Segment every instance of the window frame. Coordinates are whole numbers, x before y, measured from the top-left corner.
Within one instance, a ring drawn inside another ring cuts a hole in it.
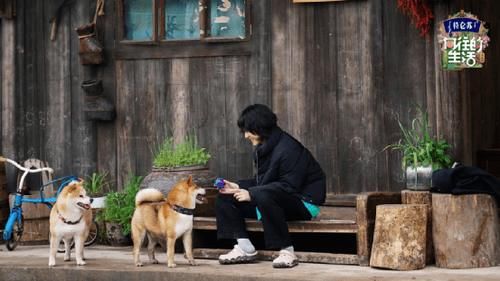
[[[143,45],[152,46],[157,45],[161,46],[164,45],[168,46],[175,45],[195,45],[197,44],[235,42],[234,43],[250,41],[252,34],[251,11],[251,0],[245,0],[245,38],[231,37],[216,37],[206,36],[211,27],[209,21],[210,15],[210,1],[217,1],[215,0],[198,0],[199,3],[204,6],[203,15],[200,13],[200,30],[204,30],[199,39],[190,39],[168,40],[166,39],[165,20],[165,2],[169,0],[152,0],[152,12],[153,24],[152,28],[153,36],[152,40],[133,40],[125,39],[125,28],[124,5],[124,0],[117,0],[117,40],[120,45]]]

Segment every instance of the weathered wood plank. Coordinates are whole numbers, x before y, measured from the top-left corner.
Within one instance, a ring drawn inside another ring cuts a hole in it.
[[[399,192],[363,192],[356,197],[356,221],[358,225],[357,244],[357,252],[359,259],[359,264],[363,266],[368,266],[369,264],[372,243],[376,212],[376,206],[383,204],[397,204],[401,203],[401,196]]]
[[[372,78],[370,40],[370,24],[367,20],[371,16],[368,2],[348,2],[339,3],[336,18],[337,34],[337,69],[338,73],[337,96],[338,107],[337,118],[339,137],[337,158],[340,159],[339,172],[340,193],[352,192],[356,193],[365,189],[367,184],[373,185],[377,178],[376,173],[377,168],[375,158],[378,148],[373,135],[378,129],[376,121],[373,116],[377,107],[376,91],[372,91]]]
[[[188,58],[199,57],[204,58],[230,56],[251,56],[253,47],[250,42],[234,42],[227,45],[212,43],[183,43],[169,43],[159,47],[153,45],[125,44],[118,45],[112,54],[113,58],[117,60],[153,59],[159,59]]]
[[[102,95],[108,98],[116,107],[117,93],[115,85],[116,80],[115,65],[112,52],[115,46],[115,32],[117,12],[116,1],[106,1],[105,6],[105,16],[99,17],[97,21],[98,39],[103,43],[104,49],[104,64],[99,66],[97,70],[97,78],[102,80],[104,90]],[[97,134],[96,141],[97,148],[96,165],[96,169],[102,172],[108,172],[111,180],[115,181],[118,173],[117,165],[116,142],[117,138],[115,122],[101,122],[97,124]]]
[[[71,95],[71,154],[65,160],[65,165],[71,168],[70,172],[79,175],[88,175],[96,170],[96,156],[97,152],[95,139],[96,135],[96,129],[95,125],[92,121],[86,120],[83,109],[84,105],[84,97],[85,93],[81,87],[81,83],[85,80],[93,78],[95,74],[92,68],[83,67],[81,66],[78,52],[79,48],[79,41],[75,40],[75,30],[78,26],[88,23],[90,11],[89,2],[83,1],[78,1],[70,7],[69,12],[71,17],[70,26],[70,35],[73,40],[70,40],[70,53],[68,58],[70,62],[71,83],[71,87],[70,91]]]
[[[300,252],[296,251],[295,253],[300,262],[322,263],[335,264],[358,265],[358,259],[356,255],[342,254],[323,253],[305,252]],[[201,248],[193,249],[193,254],[195,258],[210,259],[217,259],[220,255],[228,252],[230,250],[224,249],[215,249]],[[259,260],[272,260],[277,257],[277,252],[275,251],[259,250]]]
[[[500,92],[500,79],[498,79],[498,70],[500,66],[500,44],[490,44],[485,51],[486,57],[486,62],[481,70],[477,71],[467,71],[465,81],[469,81],[466,103],[463,104],[463,110],[470,109],[470,121],[464,124],[464,134],[469,133],[470,139],[466,137],[464,140],[464,147],[467,148],[470,140],[470,149],[473,151],[464,151],[464,158],[471,153],[473,158],[471,163],[475,163],[475,154],[479,149],[500,148],[500,113],[497,109],[500,102],[500,98],[497,93]],[[485,21],[492,27],[500,25],[500,19],[496,16],[499,9],[498,3],[493,1],[482,2],[472,1],[468,1],[463,6],[469,8],[465,11],[470,11],[477,15],[480,19]],[[491,27],[488,34],[493,41],[493,38],[500,38],[500,33]],[[460,5],[460,2],[455,5]]]
[[[15,40],[16,26],[13,20],[2,19],[0,23],[1,47],[1,54],[0,59],[1,67],[0,74],[2,82],[0,82],[1,100],[0,98],[2,111],[1,116],[1,149],[2,153],[5,157],[12,158],[16,156],[16,116],[17,112],[16,107],[16,85],[18,82],[16,72],[16,44]],[[7,176],[7,186],[15,186],[15,182],[14,169],[8,165],[4,168]]]
[[[162,120],[155,117],[158,116],[155,107],[155,103],[157,103],[158,93],[163,93],[159,87],[164,87],[164,80],[161,76],[163,75],[161,66],[163,61],[146,60],[148,61],[137,61],[135,76],[135,115],[139,115],[142,117],[133,121],[133,128],[134,140],[133,140],[135,155],[134,163],[132,173],[136,175],[144,175],[149,172],[152,166],[152,159],[154,148],[153,143],[156,136],[156,130]],[[125,171],[119,171],[123,173]]]
[[[370,261],[370,266],[400,270],[411,270],[420,269],[425,267],[426,248],[427,210],[428,207],[424,204],[388,204],[377,206],[375,229]]]
[[[16,150],[11,152],[15,154],[15,159],[20,160],[24,158],[24,146],[25,142],[24,135],[24,129],[20,120],[23,120],[24,116],[22,108],[24,102],[21,98],[27,86],[26,82],[25,63],[26,65],[25,40],[25,36],[15,36],[11,42],[15,43],[15,65],[20,66],[16,68],[15,75],[15,97],[13,101],[16,109],[14,115],[16,121],[14,122],[15,127],[12,127],[10,132],[15,138],[15,142],[14,146]],[[15,25],[15,34],[25,34],[25,27],[26,25],[25,20],[26,16],[25,7],[25,0],[18,0],[17,5],[18,10],[16,18],[13,22]],[[9,186],[15,188],[17,180],[14,176],[9,178]],[[8,177],[9,175],[9,169],[7,168]]]
[[[133,102],[135,93],[135,71],[136,61],[117,61],[116,64],[117,95],[116,104],[117,116],[116,120],[117,138],[117,163],[118,177],[116,183],[117,189],[121,190],[125,181],[127,180],[127,173],[133,170],[133,160],[135,154],[133,148],[133,130],[132,130],[134,121],[133,117],[135,113],[134,110],[135,106]]]
[[[56,41],[45,40],[47,46],[46,51],[46,70],[40,72],[45,74],[47,82],[46,88],[43,92],[47,100],[46,109],[46,117],[44,129],[46,133],[44,141],[44,153],[48,162],[50,167],[60,175],[67,175],[72,171],[66,159],[70,159],[72,142],[71,131],[71,92],[67,93],[71,86],[71,64],[70,55],[71,49],[70,45],[72,40],[73,30],[70,29],[71,23],[71,18],[69,13],[62,13],[59,22],[57,30]],[[50,3],[46,3],[45,11],[49,13],[57,9],[57,2],[50,1]]]
[[[191,107],[190,100],[190,94],[188,86],[189,72],[189,61],[186,59],[173,59],[171,62],[171,76],[167,78],[170,83],[168,84],[169,92],[172,96],[172,103],[171,107],[172,109],[170,118],[173,120],[172,125],[172,132],[174,143],[177,144],[181,143],[189,133],[190,129],[188,126],[189,119],[192,114],[196,114]]]
[[[301,233],[305,232],[310,233],[357,233],[358,228],[355,221],[351,220],[313,220],[309,221],[292,221],[288,222],[289,233]],[[194,229],[205,230],[216,230],[217,228],[215,217],[194,217]],[[247,231],[256,231],[263,232],[262,222],[250,219],[246,219],[246,227]]]
[[[425,91],[426,79],[426,39],[421,37],[409,18],[397,9],[397,3],[393,1],[382,1],[383,27],[382,33],[383,63],[383,95],[384,113],[383,117],[384,129],[380,136],[384,141],[380,147],[380,151],[387,145],[398,141],[402,136],[397,122],[398,118],[406,127],[416,116],[416,106],[421,106],[425,111],[427,104]],[[401,190],[404,186],[404,175],[401,164],[401,154],[387,149],[385,153],[386,163],[386,185],[389,185],[390,190]]]

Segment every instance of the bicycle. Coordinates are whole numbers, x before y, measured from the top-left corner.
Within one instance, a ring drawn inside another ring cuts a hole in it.
[[[7,162],[23,172],[18,185],[11,210],[7,222],[3,231],[3,238],[6,243],[6,247],[9,251],[13,251],[16,247],[24,232],[24,220],[22,207],[23,203],[44,204],[50,209],[56,201],[58,196],[64,187],[74,180],[81,180],[75,176],[67,176],[56,179],[42,185],[39,190],[40,194],[40,198],[24,198],[25,193],[23,189],[24,180],[29,173],[40,173],[45,171],[53,174],[53,168],[48,167],[33,169],[24,167],[15,161],[4,157],[0,156],[0,162]],[[44,187],[57,183],[60,182],[55,197],[45,197],[44,192]],[[91,232],[84,244],[86,246],[93,244],[97,239],[98,228],[97,227],[97,223],[93,221],[96,230]]]

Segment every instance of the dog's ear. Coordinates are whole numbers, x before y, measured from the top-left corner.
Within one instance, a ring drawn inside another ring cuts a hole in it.
[[[74,192],[78,187],[78,183],[74,182],[72,182],[65,188],[68,189],[68,192]]]
[[[190,175],[187,180],[186,182],[188,186],[194,185],[193,184],[192,175]]]

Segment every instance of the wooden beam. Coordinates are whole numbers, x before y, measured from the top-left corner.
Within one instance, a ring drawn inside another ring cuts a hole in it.
[[[355,221],[351,220],[312,220],[310,221],[292,221],[288,222],[289,232],[294,233],[357,233],[358,227]],[[194,229],[203,230],[217,230],[216,221],[214,217],[194,217]],[[246,229],[249,231],[256,231],[260,232],[263,231],[262,222],[250,219],[246,219]]]
[[[1,77],[2,81],[1,86],[1,101],[2,113],[1,117],[2,125],[1,124],[2,153],[7,157],[15,157],[15,134],[16,130],[15,113],[16,110],[15,103],[16,62],[15,58],[15,21],[4,19],[1,22],[1,40],[2,44],[1,51]]]
[[[318,252],[295,252],[300,262],[323,263],[333,264],[337,264],[358,265],[358,256],[351,254],[337,254]],[[217,259],[219,255],[227,253],[230,250],[226,249],[218,249],[198,248],[193,250],[194,258],[211,259]],[[277,257],[278,251],[258,250],[259,260],[272,260]]]

